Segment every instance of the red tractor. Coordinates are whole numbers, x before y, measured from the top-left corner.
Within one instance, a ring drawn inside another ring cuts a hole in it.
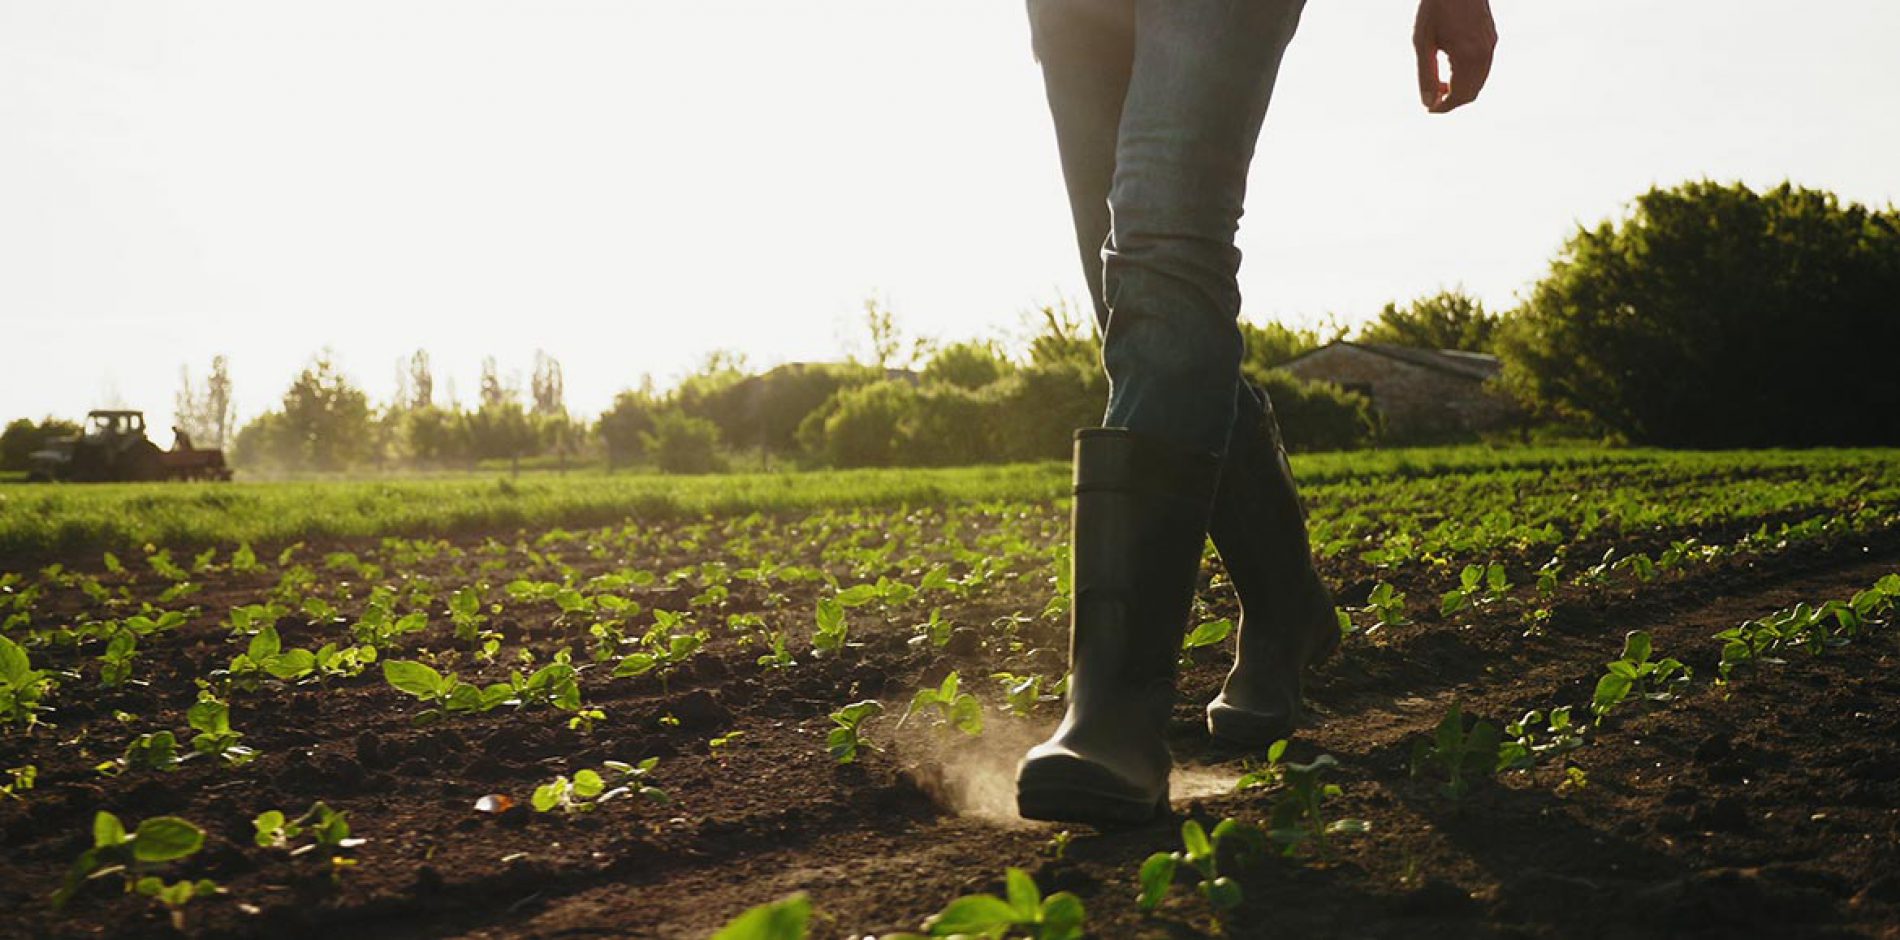
[[[187,434],[174,427],[176,441],[172,451],[162,450],[147,438],[143,412],[120,410],[96,410],[89,413],[83,434],[53,442],[51,446],[31,455],[30,481],[119,482],[178,480],[229,480],[232,476],[220,449],[194,449]]]

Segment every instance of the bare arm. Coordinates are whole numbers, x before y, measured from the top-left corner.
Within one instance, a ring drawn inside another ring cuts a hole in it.
[[[1497,35],[1488,0],[1421,0],[1415,24],[1414,44],[1417,57],[1419,88],[1423,105],[1433,113],[1446,113],[1475,100],[1487,80],[1492,64]],[[1442,50],[1450,62],[1449,81],[1440,74],[1438,55]]]

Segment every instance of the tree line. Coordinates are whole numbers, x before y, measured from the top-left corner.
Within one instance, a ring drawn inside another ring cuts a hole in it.
[[[1280,365],[1338,339],[1493,353],[1504,365],[1495,391],[1514,398],[1531,418],[1609,440],[1660,446],[1731,447],[1900,444],[1900,384],[1887,365],[1900,328],[1900,214],[1787,183],[1759,194],[1743,185],[1699,181],[1641,194],[1623,216],[1573,233],[1528,295],[1511,310],[1495,313],[1458,289],[1386,307],[1360,329],[1241,323],[1246,379],[1267,388],[1293,449],[1341,449],[1377,443],[1380,423],[1364,395],[1288,375]],[[219,356],[200,385],[184,373],[176,404],[179,424],[204,446],[228,446],[242,468],[329,469],[584,461],[694,473],[741,465],[859,466],[947,464],[1065,457],[1072,429],[1099,422],[1107,392],[1094,327],[1060,304],[1036,312],[1027,340],[1013,351],[990,339],[940,344],[904,335],[888,308],[866,303],[870,355],[833,363],[795,363],[756,371],[733,353],[715,353],[675,388],[661,393],[649,382],[623,392],[591,423],[567,412],[559,362],[538,351],[527,390],[503,379],[491,357],[484,364],[476,407],[438,404],[428,353],[420,350],[400,365],[395,399],[378,407],[323,352],[311,360],[272,409],[234,430],[227,362]],[[45,439],[77,430],[70,421],[17,419],[0,434],[0,468],[16,468]]]

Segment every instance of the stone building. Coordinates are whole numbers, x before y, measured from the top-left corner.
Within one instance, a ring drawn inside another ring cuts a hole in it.
[[[1498,359],[1492,355],[1454,350],[1435,350],[1380,343],[1337,341],[1290,360],[1280,368],[1304,380],[1330,382],[1367,396],[1383,423],[1383,440],[1389,443],[1421,443],[1472,439],[1483,433],[1507,429],[1517,424],[1522,413],[1493,381],[1502,370]]]

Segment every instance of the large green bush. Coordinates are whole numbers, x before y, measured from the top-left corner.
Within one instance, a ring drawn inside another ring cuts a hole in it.
[[[1288,450],[1295,452],[1342,450],[1368,446],[1377,438],[1379,427],[1376,415],[1368,399],[1362,394],[1347,391],[1332,383],[1307,381],[1278,368],[1262,371],[1249,369],[1247,379],[1266,392],[1279,423],[1283,440]]]
[[[1550,413],[1584,417],[1637,443],[1705,448],[1900,443],[1900,382],[1893,379],[1892,356],[1900,337],[1900,213],[1841,204],[1833,194],[1785,185],[1759,195],[1744,186],[1698,182],[1639,196],[1629,218],[1575,234],[1519,313],[1507,319],[1498,340],[1507,386],[1526,402]]]

